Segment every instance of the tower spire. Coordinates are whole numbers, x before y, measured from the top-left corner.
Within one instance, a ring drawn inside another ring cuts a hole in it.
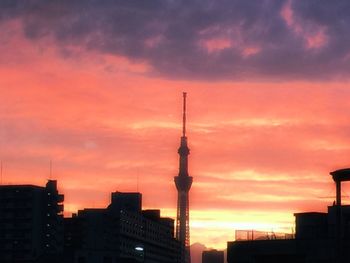
[[[183,92],[183,137],[186,137],[186,97],[187,93],[185,92]]]
[[[182,135],[178,151],[179,157],[179,175],[174,177],[175,184],[178,192],[177,210],[176,229],[176,238],[181,242],[182,248],[181,263],[191,263],[190,254],[190,239],[189,216],[189,191],[191,187],[193,179],[188,173],[188,156],[190,152],[187,144],[186,129],[186,92],[183,92],[183,120]]]

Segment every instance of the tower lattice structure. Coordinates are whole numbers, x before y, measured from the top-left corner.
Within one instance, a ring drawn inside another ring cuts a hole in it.
[[[176,238],[181,242],[182,248],[182,263],[191,263],[190,252],[190,238],[189,215],[189,191],[191,187],[193,179],[188,173],[188,157],[190,150],[187,145],[186,128],[186,94],[184,91],[183,96],[183,127],[181,141],[180,146],[178,150],[179,158],[179,172],[178,176],[174,177],[175,184],[178,192],[177,210],[176,231]]]

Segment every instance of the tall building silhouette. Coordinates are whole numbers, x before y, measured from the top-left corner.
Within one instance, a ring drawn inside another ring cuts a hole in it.
[[[53,180],[49,180],[45,187],[33,185],[0,185],[0,262],[5,263],[19,262],[23,263],[62,262],[59,257],[63,252],[64,245],[63,210],[64,195],[60,194],[57,189],[57,181]]]
[[[179,156],[179,172],[178,176],[174,177],[175,184],[178,192],[177,210],[176,231],[176,238],[181,242],[182,248],[182,263],[191,263],[190,252],[190,239],[189,216],[189,191],[191,187],[193,179],[188,173],[188,156],[190,152],[187,144],[186,129],[186,94],[184,91],[183,96],[183,127],[181,140],[180,147],[178,150]]]
[[[127,193],[115,192],[111,194],[111,204],[106,208],[87,208],[79,210],[77,214],[70,218],[65,218],[65,251],[66,257],[64,263],[138,263],[142,262],[147,263],[179,263],[181,254],[180,242],[174,238],[174,220],[170,218],[160,217],[160,210],[142,210],[142,195],[139,193]]]

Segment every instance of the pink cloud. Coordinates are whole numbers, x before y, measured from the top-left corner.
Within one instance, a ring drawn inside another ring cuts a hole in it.
[[[281,16],[289,27],[298,35],[304,39],[305,45],[307,49],[319,49],[325,46],[328,41],[328,37],[326,33],[326,27],[318,26],[307,21],[302,21],[295,16],[292,7],[292,0],[288,0],[284,6],[281,11]]]
[[[242,52],[244,57],[249,57],[259,53],[261,49],[258,47],[246,47],[242,50],[244,51]]]
[[[306,35],[306,39],[308,48],[313,49],[319,48],[325,45],[326,45],[327,41],[327,36],[324,29],[320,29],[311,35],[307,36]]]
[[[208,53],[219,52],[225,49],[230,48],[232,44],[230,39],[224,38],[217,38],[213,39],[201,40],[200,45],[205,48],[208,52]]]

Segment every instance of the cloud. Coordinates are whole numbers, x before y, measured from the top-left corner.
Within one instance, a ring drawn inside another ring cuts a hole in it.
[[[131,61],[146,63],[149,67],[143,74],[148,74],[179,79],[231,80],[304,80],[347,79],[350,66],[350,54],[348,28],[350,21],[348,14],[350,3],[344,0],[335,2],[324,1],[272,1],[268,0],[258,1],[200,1],[196,0],[186,1],[161,0],[101,1],[46,1],[40,0],[22,1],[15,0],[0,2],[0,20],[19,19],[22,23],[25,34],[30,40],[39,41],[49,38],[55,42],[64,56],[72,56],[79,50],[83,49],[110,55],[126,57]]]
[[[111,191],[142,191],[145,208],[160,208],[163,215],[176,217],[176,189],[172,178],[178,173],[178,150],[181,133],[181,91],[188,90],[188,136],[190,149],[189,172],[195,179],[190,193],[192,232],[192,241],[204,241],[203,234],[207,245],[224,247],[226,240],[233,240],[233,230],[239,228],[251,228],[282,224],[292,226],[293,212],[315,210],[324,211],[333,200],[319,197],[334,195],[334,187],[328,171],[348,165],[350,149],[349,139],[350,125],[346,112],[350,111],[348,100],[350,93],[347,83],[317,83],[303,82],[281,83],[253,83],[174,81],[146,76],[157,72],[157,68],[148,55],[129,56],[121,51],[109,51],[96,47],[88,47],[81,36],[90,32],[64,38],[55,35],[53,22],[58,18],[50,15],[45,31],[40,31],[40,25],[24,38],[20,19],[37,19],[47,4],[40,3],[38,14],[32,15],[27,5],[36,1],[27,1],[18,8],[6,12],[6,21],[0,25],[0,87],[3,100],[0,106],[0,156],[4,166],[3,183],[29,183],[43,185],[49,176],[49,161],[53,158],[53,178],[58,179],[60,189],[66,196],[66,213],[87,207],[106,207]],[[222,53],[234,49],[248,61],[264,52],[263,45],[250,43],[242,48],[245,37],[236,29],[226,30],[227,35],[220,36],[221,27],[209,23],[207,29],[197,31],[203,41],[194,41],[193,48],[209,57],[220,59]],[[299,31],[295,29],[305,15],[296,12],[295,2],[291,0],[290,7],[286,1],[276,8],[281,24],[289,31],[290,37],[298,40],[301,48],[316,55],[330,44],[331,38],[326,28],[308,19],[309,25]],[[324,33],[327,41],[307,45],[313,23]],[[151,50],[168,41],[164,34],[147,37],[146,47]],[[284,8],[290,8],[293,22],[289,25],[281,13]],[[52,10],[63,10],[47,6],[48,15]],[[215,79],[210,71],[204,78]],[[229,38],[229,34],[236,34],[236,39]],[[162,71],[163,76],[171,77],[166,71]],[[217,17],[216,20],[224,21],[226,17]],[[247,29],[256,21],[252,18]],[[73,3],[61,1],[62,6]],[[4,15],[4,1],[0,1]],[[103,7],[108,2],[99,1]],[[213,3],[212,8],[222,8]],[[175,59],[181,60],[182,52]],[[176,44],[171,52],[176,53]],[[253,221],[247,226],[242,223]],[[251,2],[242,5],[255,5]],[[194,8],[189,6],[188,13]]]

